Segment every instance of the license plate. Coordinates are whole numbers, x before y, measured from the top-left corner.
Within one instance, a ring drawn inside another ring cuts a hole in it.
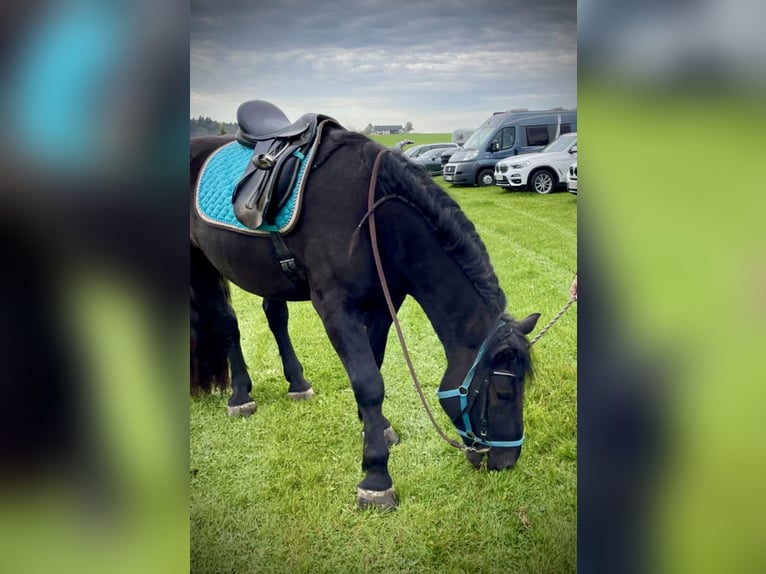
[[[453,177],[452,175],[444,174],[443,177],[444,180],[447,181],[453,181]]]

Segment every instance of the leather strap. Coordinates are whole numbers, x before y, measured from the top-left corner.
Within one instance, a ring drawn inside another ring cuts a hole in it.
[[[290,251],[279,231],[270,233],[277,260],[279,262],[283,272],[295,283],[301,284],[306,282],[307,278],[304,267],[295,259],[294,254]]]
[[[378,245],[374,206],[374,199],[377,181],[377,177],[382,156],[389,150],[383,149],[377,155],[374,163],[369,187],[368,200],[368,212],[370,232],[373,255],[378,275],[384,295],[402,350],[404,358],[423,407],[437,432],[449,445],[461,450],[472,450],[482,452],[486,449],[477,449],[456,441],[448,436],[437,423],[430,409],[426,400],[407,349],[401,328],[384,274]]]

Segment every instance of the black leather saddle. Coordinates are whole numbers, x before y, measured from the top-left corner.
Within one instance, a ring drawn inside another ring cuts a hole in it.
[[[314,113],[305,114],[292,124],[285,114],[275,104],[262,100],[251,100],[240,105],[237,112],[238,130],[236,136],[238,142],[253,149],[253,155],[242,177],[236,185],[233,193],[232,200],[235,216],[245,226],[255,229],[275,215],[287,200],[298,175],[302,161],[316,140],[319,125],[327,119],[339,126],[332,118]]]

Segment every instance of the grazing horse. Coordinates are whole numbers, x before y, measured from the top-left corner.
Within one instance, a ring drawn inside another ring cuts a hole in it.
[[[227,359],[231,369],[232,394],[228,402],[229,413],[250,414],[255,408],[251,382],[242,356],[237,322],[228,298],[227,280],[264,298],[264,309],[278,342],[291,392],[297,399],[312,393],[287,336],[287,301],[311,300],[349,377],[364,430],[362,468],[365,474],[357,489],[357,505],[390,509],[398,503],[388,470],[389,444],[397,439],[382,411],[384,385],[380,370],[392,321],[373,259],[369,226],[368,191],[375,161],[382,147],[364,136],[338,128],[327,130],[309,167],[299,221],[282,240],[306,273],[301,280],[287,275],[277,260],[273,240],[216,227],[200,217],[191,201],[191,229],[192,374],[198,384],[209,389],[211,379],[225,385]],[[489,470],[512,468],[520,454],[524,435],[523,418],[524,381],[532,374],[529,344],[525,336],[534,329],[539,313],[518,321],[505,312],[506,300],[484,246],[475,229],[459,207],[421,168],[395,153],[384,153],[379,162],[373,208],[380,256],[393,307],[398,310],[407,295],[412,295],[424,310],[444,348],[448,364],[439,387],[439,402],[463,439],[469,461],[478,469],[485,455]],[[213,151],[233,140],[229,135],[191,139],[192,197],[201,166]]]

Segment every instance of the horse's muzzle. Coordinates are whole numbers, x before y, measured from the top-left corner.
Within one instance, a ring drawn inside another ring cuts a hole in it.
[[[487,470],[509,470],[514,466],[520,455],[522,447],[507,448],[491,447],[488,453],[480,453],[472,451],[466,451],[466,457],[471,464],[477,469],[479,469],[485,456],[487,457]]]
[[[522,447],[504,448],[496,448],[492,447],[487,455],[487,466],[488,470],[503,470],[510,469],[514,466],[520,455]]]

